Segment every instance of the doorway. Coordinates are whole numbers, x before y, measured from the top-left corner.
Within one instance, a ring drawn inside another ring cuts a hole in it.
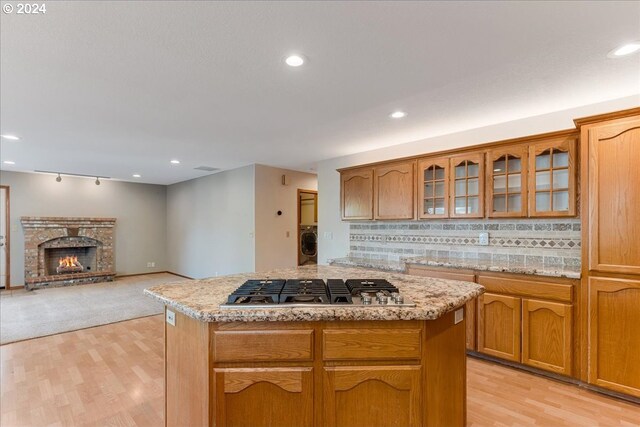
[[[10,207],[9,186],[0,186],[0,288],[10,289],[10,223]]]
[[[298,189],[297,199],[298,209],[298,265],[313,265],[317,264],[317,240],[318,204],[318,191]]]

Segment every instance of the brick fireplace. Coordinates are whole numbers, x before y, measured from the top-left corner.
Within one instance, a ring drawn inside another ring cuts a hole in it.
[[[25,238],[25,288],[29,290],[39,288],[111,281],[115,275],[114,236],[115,218],[42,217],[21,217]],[[65,265],[64,260],[74,260],[74,264]]]

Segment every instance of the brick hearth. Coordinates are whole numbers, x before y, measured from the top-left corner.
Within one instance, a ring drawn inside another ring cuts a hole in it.
[[[30,289],[45,287],[60,286],[111,281],[115,275],[114,236],[115,218],[45,217],[22,217],[21,221],[24,229],[25,241],[25,288]],[[75,248],[84,246],[95,246],[97,251],[96,270],[67,274],[47,274],[45,259],[45,252],[47,248]]]

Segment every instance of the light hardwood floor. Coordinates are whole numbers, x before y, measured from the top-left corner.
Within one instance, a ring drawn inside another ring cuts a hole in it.
[[[0,427],[33,426],[163,426],[163,340],[162,315],[143,318],[0,346]],[[576,387],[484,361],[468,359],[468,426],[640,426],[640,407]]]

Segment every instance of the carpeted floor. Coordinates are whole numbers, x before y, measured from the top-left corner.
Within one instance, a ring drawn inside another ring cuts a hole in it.
[[[162,273],[120,278],[112,282],[28,291],[20,289],[0,292],[0,345],[12,342],[70,331],[157,314],[163,312],[163,305],[144,295],[142,290],[153,285],[188,280],[168,273]]]

